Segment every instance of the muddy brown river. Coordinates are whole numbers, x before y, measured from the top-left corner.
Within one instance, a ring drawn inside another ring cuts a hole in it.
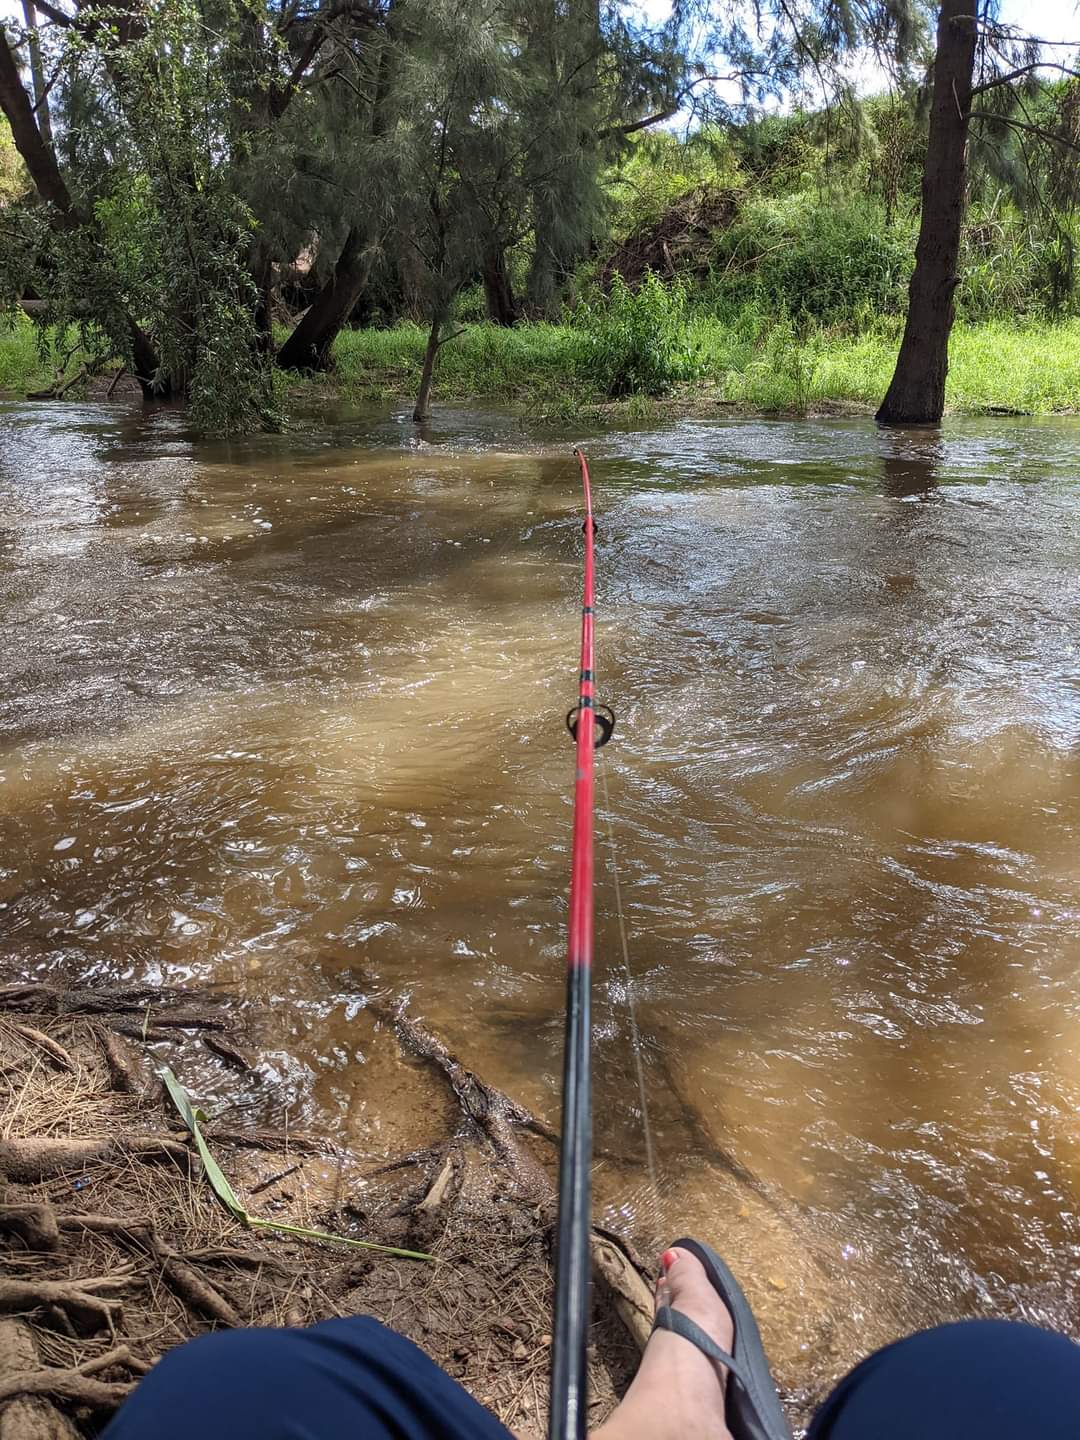
[[[196,445],[176,414],[145,419],[120,407],[0,405],[0,952],[6,975],[193,982],[225,991],[250,1018],[265,1068],[243,1103],[379,1155],[422,1141],[431,1119],[374,1040],[366,1002],[399,997],[487,1079],[557,1121],[572,762],[562,719],[575,694],[581,548],[574,441],[589,449],[601,529],[597,584],[599,691],[620,716],[605,762],[659,1172],[656,1190],[647,1176],[606,840],[600,821],[595,1061],[598,1212],[646,1244],[689,1231],[714,1241],[746,1279],[786,1385],[814,1391],[871,1346],[932,1320],[993,1313],[1080,1331],[1080,420],[956,420],[939,433],[882,434],[866,421],[686,421],[632,431],[540,432],[499,413],[445,411],[424,435],[390,409],[332,412],[286,437]],[[235,1101],[219,1068],[186,1077],[209,1105]]]

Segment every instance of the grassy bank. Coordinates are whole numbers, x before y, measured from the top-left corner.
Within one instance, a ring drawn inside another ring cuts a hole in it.
[[[799,413],[836,407],[872,410],[882,399],[892,373],[900,336],[900,320],[876,320],[858,334],[842,329],[795,327],[787,320],[768,320],[749,307],[726,321],[696,310],[686,313],[667,341],[673,351],[662,360],[674,382],[668,390],[682,405],[714,407],[719,403],[763,413]],[[492,400],[547,414],[568,415],[610,399],[613,376],[621,377],[628,406],[645,412],[650,404],[639,392],[653,388],[650,381],[652,330],[637,334],[620,329],[602,332],[582,326],[533,323],[510,329],[472,323],[442,349],[436,384],[436,401]],[[1080,318],[1062,322],[1018,321],[957,322],[952,341],[947,403],[954,413],[1014,412],[1027,414],[1080,413]],[[427,335],[423,327],[405,323],[393,329],[346,331],[335,344],[336,370],[331,376],[301,383],[302,389],[325,387],[354,400],[411,396],[417,383]],[[21,394],[51,384],[62,355],[52,343],[43,352],[28,321],[0,331],[0,390]]]
[[[683,398],[727,402],[759,412],[796,413],[834,405],[875,408],[889,384],[899,344],[900,326],[879,324],[860,336],[822,330],[797,332],[787,321],[764,325],[745,315],[729,323],[699,314],[686,323],[686,341],[694,375],[676,387]],[[1059,323],[958,323],[953,335],[948,390],[949,409],[965,414],[1001,410],[1035,414],[1080,412],[1080,319]],[[510,330],[475,324],[442,349],[436,395],[445,401],[482,397],[558,412],[605,400],[591,350],[576,327],[533,324]],[[410,394],[417,382],[426,336],[421,326],[404,325],[388,331],[351,331],[338,338],[336,383],[342,392],[359,398]]]

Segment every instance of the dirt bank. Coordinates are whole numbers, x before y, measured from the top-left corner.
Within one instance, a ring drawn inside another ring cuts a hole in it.
[[[0,989],[0,1084],[3,1088],[0,1215],[0,1435],[7,1440],[94,1434],[164,1350],[208,1329],[236,1325],[300,1325],[334,1316],[369,1313],[407,1334],[513,1428],[543,1429],[550,1342],[553,1138],[545,1126],[461,1066],[431,1034],[402,1014],[384,1012],[379,1022],[408,1065],[426,1071],[453,1099],[445,1135],[423,1151],[372,1164],[309,1136],[249,1127],[232,1117],[204,1123],[205,1140],[244,1208],[254,1218],[325,1230],[340,1237],[427,1252],[434,1259],[414,1260],[243,1226],[216,1198],[194,1142],[162,1085],[158,1069],[167,1059],[182,1077],[192,1045],[235,1072],[251,1065],[222,1000],[135,986],[76,991],[28,983]],[[595,1257],[600,1267],[592,1351],[592,1387],[596,1420],[608,1412],[632,1373],[648,1326],[649,1289],[623,1249],[597,1234]]]

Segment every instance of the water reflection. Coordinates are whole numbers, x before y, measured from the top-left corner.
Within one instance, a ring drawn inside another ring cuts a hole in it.
[[[597,974],[597,1190],[608,1217],[649,1243],[677,1229],[711,1235],[746,1276],[788,1384],[816,1389],[861,1351],[912,1325],[959,1313],[1021,1314],[1069,1329],[1077,1315],[1080,889],[1080,690],[1077,686],[1080,431],[1075,423],[968,422],[913,436],[848,422],[697,423],[593,437],[599,508],[600,690],[620,711],[619,745],[609,747],[611,802],[662,1173],[658,1197],[644,1175],[621,967]],[[376,1155],[408,1135],[425,1144],[439,1111],[379,1046],[363,1007],[373,993],[402,995],[488,1078],[549,1117],[557,1112],[571,753],[561,724],[574,684],[580,520],[568,435],[524,435],[514,417],[442,411],[419,443],[405,412],[349,414],[298,435],[195,448],[175,415],[142,422],[99,407],[0,409],[2,664],[0,767],[0,944],[9,971],[210,982],[249,1006],[268,1068],[258,1105],[332,1130]],[[601,846],[599,953],[620,953]]]
[[[883,445],[882,460],[884,475],[883,491],[892,498],[901,500],[914,497],[927,498],[931,495],[946,461],[944,442],[939,431],[914,430],[906,431],[891,428],[880,433]]]

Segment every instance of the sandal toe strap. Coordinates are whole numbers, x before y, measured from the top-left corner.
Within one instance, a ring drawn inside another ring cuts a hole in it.
[[[666,1330],[679,1335],[712,1360],[724,1366],[737,1378],[744,1388],[748,1388],[748,1382],[738,1362],[720,1346],[695,1322],[682,1312],[667,1306],[657,1309],[653,1329]]]

